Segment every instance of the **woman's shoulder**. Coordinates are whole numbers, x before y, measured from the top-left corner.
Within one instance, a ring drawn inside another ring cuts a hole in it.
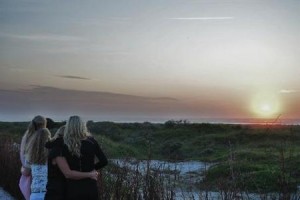
[[[50,141],[48,141],[45,145],[45,147],[49,149],[56,147],[61,147],[65,144],[64,143],[63,137],[59,137],[54,140]]]
[[[91,136],[87,136],[83,141],[92,142],[93,143],[97,142],[94,137],[90,135]]]
[[[85,146],[86,145],[92,145],[90,144],[95,145],[97,146],[98,144],[97,140],[92,136],[88,136],[82,140],[82,144]]]

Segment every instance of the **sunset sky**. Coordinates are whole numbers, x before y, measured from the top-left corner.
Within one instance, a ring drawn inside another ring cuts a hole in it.
[[[296,0],[147,0],[122,0],[118,1],[86,0],[59,1],[55,0],[0,0],[0,121],[16,121],[29,120],[38,114],[58,120],[64,120],[70,115],[77,114],[88,120],[103,121],[144,121],[161,122],[171,119],[186,119],[197,122],[213,122],[241,118],[265,118],[274,119],[280,115],[281,119],[300,119],[300,1]]]

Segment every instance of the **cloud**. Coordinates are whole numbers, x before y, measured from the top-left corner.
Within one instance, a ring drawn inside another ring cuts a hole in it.
[[[37,113],[45,113],[45,115],[51,114],[55,115],[66,116],[70,114],[91,115],[105,118],[105,116],[123,116],[152,115],[159,113],[160,116],[166,113],[174,112],[183,109],[180,104],[176,99],[168,97],[159,97],[157,98],[131,95],[107,92],[90,91],[74,90],[43,86],[34,85],[32,89],[10,90],[0,90],[0,109],[3,115],[7,114],[10,115],[14,113],[18,114]]]
[[[278,92],[280,93],[288,94],[293,93],[299,93],[300,91],[300,90],[288,89],[283,89]]]
[[[22,40],[39,41],[48,41],[67,42],[84,41],[88,40],[86,38],[75,36],[66,35],[48,34],[14,34],[4,33],[0,32],[0,36],[5,37]]]
[[[111,19],[109,20],[118,21],[128,21],[133,19],[130,17],[112,17],[108,19]]]
[[[151,100],[157,100],[170,101],[179,101],[175,98],[167,97],[159,97],[155,98],[148,98]]]
[[[231,20],[235,18],[233,17],[176,17],[174,18],[167,18],[170,20],[200,20],[204,21],[209,20]]]
[[[59,75],[56,77],[71,79],[87,80],[91,80],[91,79],[84,77],[77,76],[67,75]]]

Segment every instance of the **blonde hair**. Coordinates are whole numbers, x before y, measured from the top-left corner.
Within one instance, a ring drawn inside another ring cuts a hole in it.
[[[45,128],[47,124],[47,122],[46,118],[40,115],[38,115],[33,118],[33,119],[29,124],[27,129],[24,135],[25,142],[25,146],[24,153],[27,154],[29,150],[29,145],[28,145],[33,136],[36,131],[42,128]]]
[[[80,157],[81,140],[90,135],[90,134],[87,129],[86,124],[79,116],[71,116],[67,122],[64,134],[64,142],[67,146],[72,155],[74,155]]]
[[[28,147],[27,161],[28,160],[30,164],[45,164],[47,160],[48,152],[48,151],[45,147],[46,142],[50,140],[51,135],[50,131],[46,128],[41,128],[43,129],[39,129],[33,136],[28,145],[29,149]]]
[[[66,126],[64,125],[60,127],[56,132],[53,137],[52,139],[51,137],[51,141],[52,141],[60,137],[63,137],[64,135],[64,133]]]

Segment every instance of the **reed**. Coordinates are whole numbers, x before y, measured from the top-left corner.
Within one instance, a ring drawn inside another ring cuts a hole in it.
[[[0,141],[0,186],[1,186],[14,197],[17,199],[23,199],[23,197],[20,191],[18,186],[20,177],[21,175],[20,171],[21,167],[21,163],[19,157],[19,145],[16,143],[14,141],[11,137],[1,134]]]

